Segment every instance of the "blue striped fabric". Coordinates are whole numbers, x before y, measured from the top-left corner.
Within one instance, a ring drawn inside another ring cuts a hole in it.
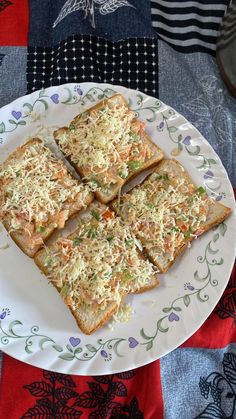
[[[195,1],[189,0],[174,1],[168,0],[151,0],[152,22],[154,28],[160,37],[171,45],[176,49],[181,52],[189,53],[199,51],[206,52],[214,54],[215,50],[216,41],[218,34],[220,24],[230,0],[199,0]]]

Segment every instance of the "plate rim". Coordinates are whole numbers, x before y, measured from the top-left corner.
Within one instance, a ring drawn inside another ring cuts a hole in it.
[[[189,333],[173,347],[165,351],[162,355],[157,357],[150,354],[148,358],[144,361],[139,362],[130,367],[121,368],[117,368],[112,367],[112,371],[103,372],[103,373],[94,371],[89,373],[95,376],[99,375],[103,375],[125,371],[143,366],[163,357],[177,348],[190,337],[200,328],[207,318],[212,312],[223,294],[227,284],[228,278],[224,285],[221,292],[217,291],[217,299],[213,300],[216,302],[211,306],[208,316],[203,318],[203,320],[198,324],[196,328]],[[85,82],[79,83],[73,82],[75,83],[67,83],[60,85],[47,87],[43,90],[46,91],[52,89],[59,89],[65,87],[78,85],[82,86],[85,85],[109,87],[115,90],[121,88],[128,92],[135,92],[135,94],[139,93],[145,96],[145,97],[160,101],[164,105],[168,108],[174,109],[158,99],[143,92],[125,87],[121,85],[113,85],[109,83],[103,83]],[[177,116],[184,120],[196,132],[203,142],[218,159],[218,163],[220,167],[221,172],[223,172],[233,199],[234,193],[233,188],[225,168],[220,158],[211,145],[191,122],[190,122],[180,113],[174,110]],[[41,89],[25,95],[21,96],[8,104],[5,105],[0,109],[0,113],[5,111],[9,106],[13,106],[22,99],[31,97],[41,91]],[[9,355],[14,358],[31,365],[41,368],[44,368],[31,360],[23,360],[11,354]],[[69,371],[68,374],[75,375],[84,375],[77,372]],[[236,219],[236,206],[234,201],[234,207],[232,213]],[[232,261],[229,271],[230,273],[234,264],[234,257],[232,257]],[[4,353],[8,353],[0,343],[0,350]],[[52,371],[61,372],[57,369],[53,369],[47,368]],[[234,246],[234,254],[236,250],[236,243]],[[78,369],[80,368],[80,364],[78,364]]]

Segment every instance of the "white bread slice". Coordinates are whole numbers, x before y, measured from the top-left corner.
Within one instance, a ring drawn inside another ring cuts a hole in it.
[[[147,144],[149,149],[153,155],[147,160],[136,170],[129,171],[129,176],[125,179],[117,178],[117,183],[113,184],[109,189],[107,188],[106,192],[101,189],[98,190],[94,193],[99,201],[105,204],[109,202],[115,198],[118,194],[122,186],[134,177],[146,169],[150,168],[155,165],[163,158],[164,154],[162,150],[154,143],[152,141],[146,132],[142,132],[141,141]],[[121,106],[125,106],[128,108],[126,101],[121,94],[117,94],[109,98],[105,99],[86,111],[86,112],[90,113],[94,113],[100,109],[107,105],[111,107],[118,104]],[[63,127],[54,132],[54,137],[60,149],[60,138],[65,135],[70,131],[67,127]],[[71,156],[67,155],[66,157],[73,166],[82,178],[86,175],[85,174],[82,168],[75,164],[71,160]],[[75,127],[78,123],[81,115],[77,115],[72,121],[70,125]],[[137,120],[134,117],[133,121],[134,125]]]
[[[90,334],[107,323],[117,311],[119,307],[115,302],[111,302],[106,308],[102,310],[98,308],[94,308],[92,312],[91,307],[85,304],[78,307],[75,310],[71,308],[72,313],[76,320],[78,325],[83,333]]]
[[[101,308],[99,306],[87,304],[85,301],[81,302],[75,306],[71,300],[72,298],[62,297],[65,303],[69,308],[74,316],[80,329],[86,334],[90,334],[106,323],[118,309],[120,305],[116,300],[108,302],[105,307]],[[36,264],[44,274],[48,277],[51,275],[50,281],[60,293],[61,289],[56,284],[56,279],[52,278],[52,273],[47,266],[46,261],[50,251],[54,247],[54,243],[47,248],[39,250],[36,254],[34,259]],[[146,283],[141,286],[137,283],[132,284],[132,288],[130,288],[130,293],[141,293],[158,286],[159,282],[156,274],[149,277],[146,281]],[[89,208],[89,212],[87,211],[79,215],[79,222],[84,221],[88,226],[92,216],[90,212],[94,210],[103,212],[108,208],[97,202],[93,202]],[[67,239],[74,240],[78,235],[78,229],[67,237]],[[125,299],[125,294],[122,290],[120,296],[121,302]],[[144,259],[144,256],[140,253],[140,258]]]
[[[23,232],[23,230],[11,230],[10,221],[10,217],[6,216],[1,220],[6,229],[9,233],[12,238],[22,251],[30,257],[34,257],[35,253],[39,250],[57,228],[53,220],[45,225],[45,230],[39,234],[44,242],[37,244],[30,244],[28,240],[28,235]],[[43,144],[42,140],[36,138],[32,138],[24,144],[16,149],[7,159],[0,167],[0,169],[9,165],[10,166],[13,159],[20,160],[23,153],[27,148],[38,144]],[[70,204],[69,208],[68,219],[76,215],[80,210],[84,208],[92,202],[94,198],[93,194],[89,193],[86,198],[82,205],[80,194],[77,194],[76,198]],[[0,210],[1,208],[1,201],[4,205],[4,189],[0,193]],[[66,176],[73,178],[63,163],[63,167],[67,172]],[[75,180],[78,185],[81,181]],[[39,171],[41,170],[39,166]]]
[[[231,213],[231,209],[220,203],[209,198],[208,199],[208,211],[206,221],[201,224],[200,228],[197,233],[197,237],[198,236],[206,232],[216,225],[217,225],[224,221]],[[147,255],[154,264],[158,267],[159,271],[163,273],[168,271],[168,270],[174,263],[176,259],[184,250],[188,244],[194,238],[190,237],[185,239],[185,242],[183,243],[175,249],[174,256],[172,260],[169,259],[168,254],[164,253],[164,251],[161,255],[156,246],[146,250]],[[163,159],[153,171],[161,175],[170,174],[175,178],[184,179],[186,185],[191,185],[195,190],[197,189],[188,173],[184,168],[177,160],[171,160]],[[110,206],[119,214],[119,208],[117,199]],[[146,240],[137,232],[135,232],[136,236],[140,239],[145,248]],[[145,182],[148,178],[147,177],[141,185],[141,188],[145,187]],[[135,188],[128,193],[128,194],[132,194]],[[122,196],[121,201],[122,203]]]

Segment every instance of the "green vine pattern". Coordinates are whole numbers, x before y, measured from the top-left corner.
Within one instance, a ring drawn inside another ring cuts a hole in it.
[[[82,361],[88,361],[95,357],[99,352],[105,361],[111,361],[113,353],[119,357],[123,356],[119,351],[119,345],[127,339],[122,338],[114,338],[104,341],[99,338],[96,345],[89,344],[85,344],[84,349],[80,346],[81,341],[80,339],[70,338],[71,344],[67,344],[64,349],[51,338],[38,332],[40,328],[36,325],[32,326],[29,334],[19,334],[15,329],[23,325],[21,321],[17,320],[10,322],[7,329],[4,329],[2,324],[3,320],[8,313],[9,316],[9,309],[4,309],[0,317],[0,330],[2,334],[0,341],[3,345],[7,345],[15,339],[20,339],[24,341],[24,348],[27,354],[33,353],[33,346],[38,345],[39,350],[44,350],[47,343],[56,351],[60,353],[59,358],[66,361],[71,361],[75,359]]]
[[[195,287],[189,283],[185,284],[185,290],[188,290],[180,297],[176,298],[166,307],[162,309],[163,314],[156,322],[155,330],[152,334],[148,333],[142,328],[140,331],[140,340],[134,337],[125,338],[119,337],[106,340],[100,339],[94,344],[88,344],[82,345],[80,338],[71,337],[68,344],[66,344],[64,348],[56,343],[53,339],[40,333],[38,326],[33,326],[28,334],[21,334],[15,329],[23,325],[21,321],[17,320],[11,321],[7,328],[3,328],[3,321],[10,313],[8,309],[3,309],[0,315],[0,331],[2,335],[0,341],[4,346],[16,339],[24,340],[25,350],[29,355],[37,345],[40,350],[44,350],[46,344],[51,346],[58,353],[58,357],[65,361],[71,361],[75,360],[82,361],[89,361],[99,354],[104,361],[111,361],[113,355],[120,357],[124,356],[120,350],[120,346],[125,343],[127,348],[134,349],[139,345],[145,347],[147,351],[151,350],[160,333],[168,333],[172,321],[179,321],[183,307],[188,308],[195,297],[201,303],[208,301],[209,297],[207,290],[208,286],[215,287],[218,285],[217,279],[213,278],[212,267],[222,265],[224,262],[223,258],[216,256],[219,250],[214,248],[220,237],[224,237],[227,230],[227,225],[222,222],[214,232],[213,236],[206,246],[203,256],[197,256],[198,263],[202,265],[204,271],[201,275],[197,269],[194,273],[194,280],[199,286]]]
[[[183,138],[182,134],[178,132],[178,128],[171,123],[171,118],[176,115],[175,111],[171,109],[160,112],[163,105],[161,101],[155,100],[152,105],[146,106],[145,103],[145,98],[141,93],[137,93],[135,102],[129,98],[128,103],[132,110],[134,111],[137,118],[144,114],[147,122],[152,123],[157,121],[160,114],[162,119],[157,128],[158,131],[162,131],[166,127],[170,140],[178,147],[172,151],[174,156],[180,154],[184,147],[187,153],[191,156],[196,156],[201,160],[201,164],[196,168],[201,169],[209,169],[217,163],[214,159],[205,157],[201,152],[201,149],[199,145],[193,146],[190,144],[189,139]],[[11,118],[8,120],[9,128],[6,128],[6,124],[3,122],[0,123],[0,135],[15,131],[18,127],[26,125],[26,119],[32,116],[35,110],[36,105],[40,103],[43,105],[45,112],[48,108],[48,102],[53,102],[54,104],[58,104],[60,98],[58,92],[51,95],[45,94],[45,89],[43,89],[38,92],[38,96],[33,103],[25,102],[22,111],[13,111],[12,115],[14,119]],[[110,97],[116,93],[116,91],[110,88],[105,88],[95,87],[91,88],[84,94],[80,87],[75,85],[74,91],[73,89],[67,87],[63,87],[68,97],[60,102],[65,105],[71,105],[80,104],[82,107],[88,104],[95,103],[100,100]],[[209,186],[210,190],[217,190],[220,186],[214,188]],[[4,141],[0,136],[0,144]]]
[[[2,121],[0,124],[0,135],[13,132],[20,126],[26,126],[26,119],[31,117],[35,110],[36,104],[42,103],[44,110],[47,110],[49,106],[48,103],[49,98],[54,104],[60,103],[58,102],[59,96],[56,94],[50,96],[45,94],[45,89],[43,89],[38,92],[38,96],[33,103],[25,102],[22,107],[22,111],[17,111],[13,110],[11,114],[12,118],[8,119],[9,128],[6,127],[6,123]],[[0,136],[0,145],[3,141],[3,137]]]
[[[40,103],[43,104],[44,108],[44,110],[47,110],[48,108],[48,104],[47,100],[52,98],[52,100],[55,104],[57,101],[57,96],[53,97],[53,95],[50,96],[45,94],[45,89],[39,90],[38,97],[32,104],[28,102],[26,102],[23,104],[23,108],[25,112],[23,117],[26,118],[32,113],[35,109],[36,104]]]
[[[21,111],[11,111],[12,118],[8,119],[8,123],[9,127],[6,127],[6,123],[2,121],[0,124],[0,144],[4,143],[2,135],[13,132],[20,126],[26,126],[26,120],[33,117],[36,109],[36,105],[41,104],[45,112],[49,107],[49,103],[58,104],[60,99],[59,94],[55,93],[50,95],[45,94],[45,89],[41,89],[38,93],[38,97],[35,99],[33,103],[27,102],[24,103]],[[67,94],[66,100],[60,102],[65,105],[72,105],[79,104],[84,107],[87,103],[94,103],[99,100],[110,97],[116,93],[115,90],[108,88],[104,89],[97,87],[91,88],[84,96],[81,88],[75,86],[75,90],[65,87],[64,88]],[[37,115],[35,113],[35,119],[37,119]]]
[[[50,343],[53,349],[58,352],[62,352],[63,348],[59,345],[57,345],[55,341],[51,338],[47,336],[43,335],[39,333],[39,327],[36,325],[32,326],[29,334],[23,335],[16,333],[15,328],[23,325],[21,321],[17,320],[12,321],[8,326],[8,330],[4,330],[2,325],[3,321],[1,319],[0,324],[0,330],[2,333],[1,340],[0,340],[3,345],[8,345],[11,341],[16,339],[20,339],[24,340],[25,346],[25,351],[29,354],[33,353],[32,348],[35,342],[37,342],[40,349],[43,350],[46,343]]]
[[[87,93],[83,96],[79,96],[69,88],[65,88],[65,91],[66,89],[68,95],[67,99],[61,102],[62,103],[66,105],[70,105],[79,104],[84,107],[87,103],[95,103],[99,100],[101,100],[110,97],[116,93],[118,93],[114,90],[109,88],[103,89],[98,87],[94,87],[90,89],[89,89]]]
[[[191,146],[191,136],[184,137],[179,131],[178,128],[172,123],[172,119],[176,116],[176,112],[172,109],[162,110],[163,105],[161,101],[155,100],[152,105],[146,106],[145,103],[145,99],[143,95],[137,92],[135,103],[131,98],[128,102],[129,107],[134,111],[137,118],[145,116],[146,121],[150,123],[157,122],[161,115],[161,122],[158,122],[157,129],[160,133],[165,129],[167,130],[169,138],[176,146],[172,151],[172,156],[177,156],[185,149],[189,156],[193,156],[198,157],[201,162],[197,169],[203,169],[208,170],[210,174],[206,174],[205,183],[209,190],[214,194],[221,186],[221,182],[214,179],[210,170],[213,166],[217,164],[216,160],[212,158],[208,158],[201,153],[201,148],[199,145]]]
[[[127,340],[123,338],[114,338],[104,341],[104,343],[102,339],[98,339],[97,343],[94,345],[90,344],[86,344],[84,350],[80,345],[76,348],[69,344],[66,345],[67,351],[69,352],[64,352],[58,357],[64,360],[69,361],[76,359],[80,361],[88,361],[95,357],[99,352],[105,361],[109,361],[112,359],[113,351],[116,356],[120,357],[124,356],[119,352],[119,347],[121,343]]]
[[[198,301],[202,303],[209,300],[209,295],[205,293],[208,286],[216,287],[218,285],[218,281],[213,278],[211,267],[223,265],[224,261],[222,257],[216,259],[215,256],[219,251],[219,249],[214,249],[212,246],[219,240],[220,236],[224,236],[227,230],[227,226],[224,222],[218,226],[218,232],[215,232],[212,239],[208,243],[205,249],[204,256],[198,256],[197,261],[205,267],[205,274],[200,275],[197,269],[194,273],[194,278],[197,282],[203,284],[197,288],[190,284],[191,283],[186,284],[186,289],[191,291],[173,300],[169,306],[162,309],[163,313],[166,314],[157,321],[155,332],[151,335],[145,332],[143,327],[140,332],[141,337],[145,340],[141,345],[145,345],[147,351],[151,349],[159,332],[164,333],[168,332],[170,322],[179,321],[180,319],[179,315],[182,310],[181,304],[187,308],[190,305],[193,298],[197,297]]]
[[[10,119],[8,120],[9,124],[11,124],[9,128],[7,130],[4,122],[1,122],[0,125],[0,135],[8,133],[10,133],[16,130],[19,126],[26,125],[26,122],[24,120],[18,121],[12,120],[14,119]],[[3,137],[0,136],[0,144],[4,143],[3,142]]]
[[[137,93],[136,98],[136,102],[134,105],[134,102],[130,99],[128,100],[128,104],[131,109],[135,112],[135,115],[138,119],[144,112],[146,115],[146,121],[150,123],[156,122],[157,118],[157,113],[161,108],[163,106],[161,101],[157,100],[156,99],[152,106],[145,106],[145,102],[143,94]]]
[[[159,132],[166,128],[170,139],[177,147],[173,151],[173,155],[179,155],[182,151],[184,147],[190,156],[198,156],[201,161],[200,165],[196,167],[199,169],[210,169],[214,165],[218,163],[214,159],[205,157],[201,152],[201,149],[199,145],[193,146],[191,144],[191,138],[189,137],[183,138],[182,133],[180,135],[177,127],[171,123],[171,119],[177,114],[173,109],[170,109],[166,112],[161,112],[160,114],[162,119],[161,123],[156,127]]]

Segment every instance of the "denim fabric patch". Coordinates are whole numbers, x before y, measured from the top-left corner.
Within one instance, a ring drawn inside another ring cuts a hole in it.
[[[31,20],[29,39],[29,45],[34,46],[52,46],[57,44],[71,35],[80,34],[84,34],[102,37],[111,41],[115,41],[131,37],[156,37],[156,33],[152,30],[150,6],[150,2],[145,0],[54,0],[52,3],[47,0],[30,0],[30,22]]]
[[[161,100],[174,108],[186,117],[201,133],[209,142],[215,150],[221,159],[235,188],[236,185],[236,144],[235,140],[236,136],[236,112],[235,99],[231,96],[221,78],[214,58],[207,54],[201,53],[186,54],[184,55],[176,51],[165,43],[159,40],[158,45],[159,75],[159,96]]]
[[[194,419],[207,418],[211,419],[218,418],[235,418],[236,412],[235,408],[236,392],[235,386],[236,368],[236,344],[232,344],[223,349],[180,348],[167,355],[161,359],[161,377],[165,410],[164,415],[165,419]]]
[[[27,47],[0,47],[0,107],[7,104],[26,93],[26,74],[27,52]]]

